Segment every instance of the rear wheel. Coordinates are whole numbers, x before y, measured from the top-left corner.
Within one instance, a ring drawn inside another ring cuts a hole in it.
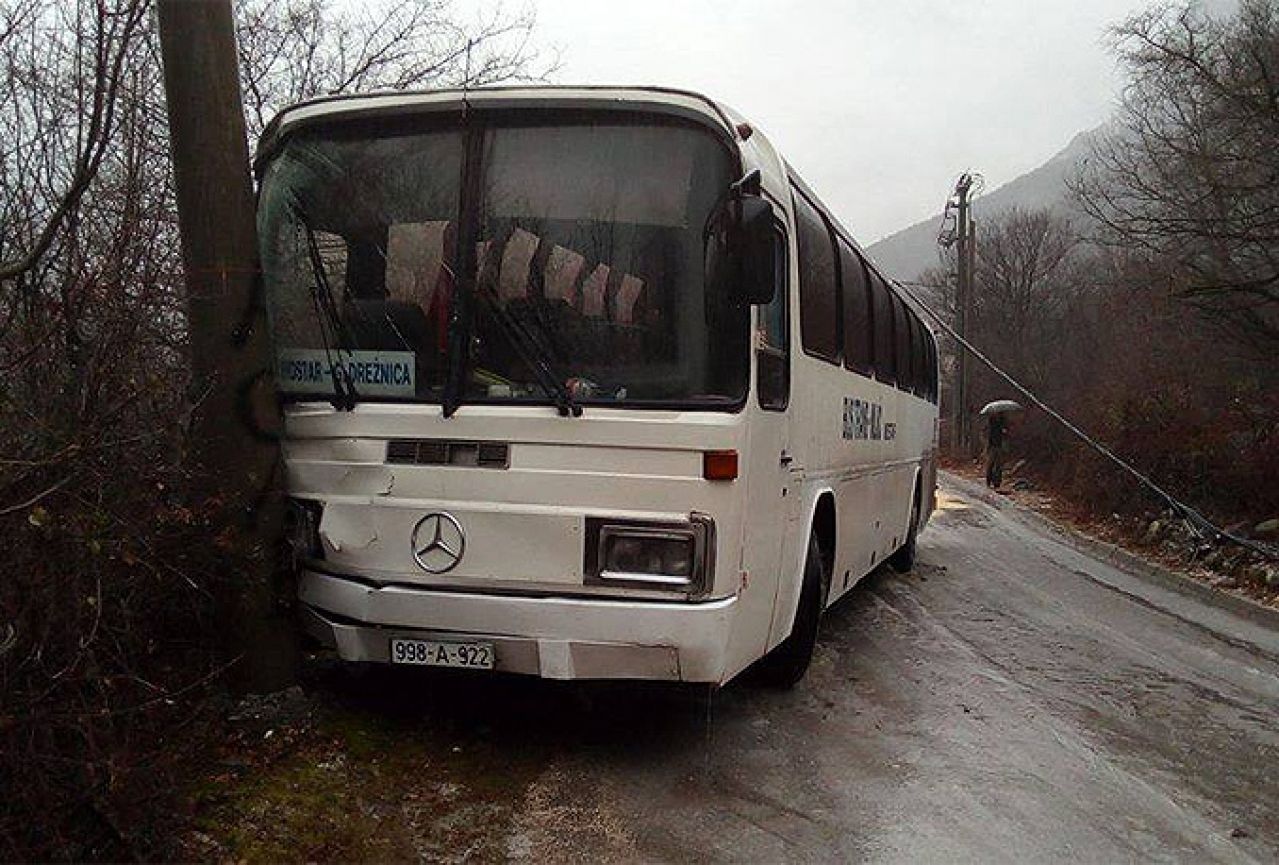
[[[811,662],[817,638],[827,582],[824,561],[819,543],[815,534],[810,534],[800,597],[791,634],[758,663],[757,672],[760,680],[769,685],[781,688],[791,688],[802,679]]]
[[[920,511],[918,489],[913,499],[910,522],[905,542],[889,559],[890,565],[901,574],[912,570],[916,562],[917,552],[917,539]]]

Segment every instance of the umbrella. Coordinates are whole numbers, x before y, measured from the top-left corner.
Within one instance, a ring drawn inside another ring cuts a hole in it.
[[[988,415],[1023,411],[1023,406],[1016,402],[1011,400],[996,400],[985,405],[980,411],[980,415],[984,416]]]

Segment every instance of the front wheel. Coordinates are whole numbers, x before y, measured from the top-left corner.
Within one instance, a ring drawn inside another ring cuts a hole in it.
[[[759,662],[757,670],[760,681],[777,688],[791,688],[802,679],[810,665],[815,648],[823,605],[826,581],[821,548],[815,534],[811,534],[809,541],[800,596],[791,634]]]

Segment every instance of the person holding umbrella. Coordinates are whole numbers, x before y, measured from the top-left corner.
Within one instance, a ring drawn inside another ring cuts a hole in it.
[[[1008,417],[1011,413],[1021,411],[1023,406],[1011,400],[999,400],[988,403],[979,413],[987,419],[986,446],[986,483],[989,488],[998,490],[1002,483],[1002,476],[1008,432]]]

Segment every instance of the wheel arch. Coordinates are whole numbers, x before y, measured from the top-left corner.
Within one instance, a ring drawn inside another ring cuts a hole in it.
[[[913,490],[909,500],[908,522],[912,517],[916,520],[915,529],[922,528],[922,523],[925,517],[925,511],[923,497],[923,483],[925,473],[922,464],[914,466],[913,481]]]
[[[768,645],[770,649],[786,638],[792,631],[798,608],[809,537],[817,530],[822,551],[827,580],[830,581],[837,543],[838,527],[835,492],[828,486],[823,486],[812,491],[796,525],[804,530],[795,537],[795,555],[790,557],[787,569],[779,576],[780,581]],[[824,596],[829,593],[829,584],[823,587]]]
[[[809,523],[809,531],[805,537],[816,534],[818,540],[828,583],[823,589],[828,593],[830,580],[834,565],[838,538],[838,526],[835,496],[832,490],[824,490],[816,497]]]

